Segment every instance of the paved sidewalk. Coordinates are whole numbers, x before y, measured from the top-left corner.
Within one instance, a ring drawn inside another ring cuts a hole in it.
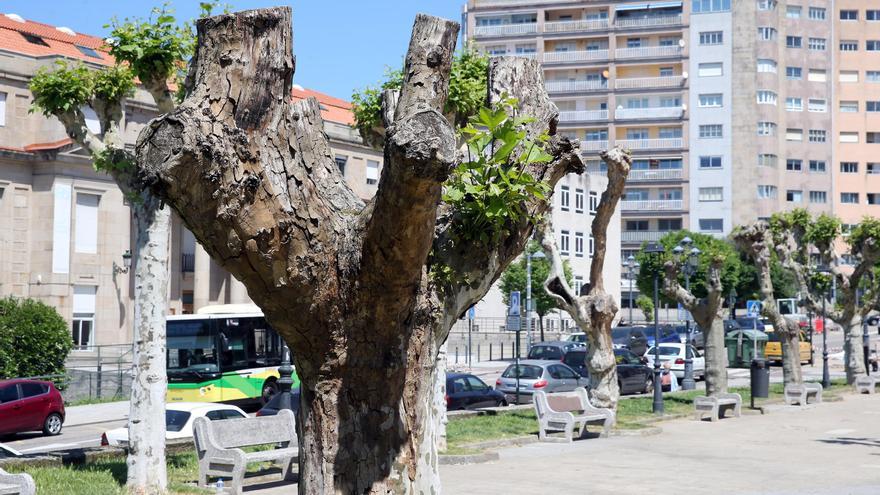
[[[777,407],[768,415],[748,415],[715,423],[679,420],[662,423],[663,434],[647,437],[619,437],[581,440],[572,444],[546,443],[500,450],[500,461],[484,464],[440,467],[444,494],[584,494],[695,494],[790,495],[799,494],[834,495],[864,495],[880,493],[880,395],[846,395],[843,402],[832,402],[804,407]]]
[[[107,422],[126,419],[128,418],[130,408],[129,401],[118,401],[118,402],[68,407],[65,408],[66,416],[64,426],[67,427],[87,424]]]

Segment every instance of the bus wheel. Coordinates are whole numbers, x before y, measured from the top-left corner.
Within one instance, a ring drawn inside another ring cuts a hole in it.
[[[266,380],[263,385],[261,397],[261,403],[264,407],[279,391],[279,388],[277,382],[273,380]]]

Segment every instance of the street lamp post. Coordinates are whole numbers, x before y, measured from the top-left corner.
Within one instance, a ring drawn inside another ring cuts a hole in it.
[[[830,385],[830,378],[828,358],[827,337],[828,332],[826,316],[826,300],[828,296],[828,289],[826,288],[822,294],[822,330],[823,352],[823,364],[822,385],[826,390]],[[820,273],[827,275],[831,275],[830,269],[821,266],[817,271]]]
[[[533,342],[532,337],[531,319],[532,303],[532,280],[531,276],[532,270],[532,259],[545,259],[546,255],[541,251],[537,251],[534,253],[528,253],[526,257],[527,261],[526,274],[527,278],[526,295],[526,308],[527,344],[527,352],[530,351]]]
[[[635,259],[634,255],[629,255],[624,263],[624,267],[626,270],[627,277],[629,280],[629,325],[633,326],[633,310],[634,302],[633,298],[634,292],[634,281],[637,275],[640,264]]]
[[[278,410],[285,409],[294,411],[293,404],[292,394],[291,390],[293,382],[292,378],[293,368],[291,364],[291,359],[289,347],[285,344],[282,351],[282,361],[279,370],[279,377],[278,384],[280,389],[279,393],[281,397],[279,400]]]
[[[653,400],[652,409],[655,414],[662,415],[664,411],[660,366],[659,347],[660,338],[659,331],[659,270],[654,270],[654,334],[655,338],[654,343],[654,365]],[[656,242],[652,242],[647,244],[644,250],[646,254],[660,258],[665,251],[662,245]]]
[[[691,237],[685,237],[680,242],[673,250],[676,257],[676,261],[681,264],[682,270],[685,276],[686,291],[690,292],[690,277],[695,274],[701,252],[698,248],[694,247],[687,251],[687,250],[693,243]],[[693,355],[688,348],[691,346],[693,338],[691,328],[691,319],[689,313],[686,318],[686,336],[684,371],[684,375],[682,385],[682,390],[691,390],[695,389],[695,382],[693,374]],[[683,255],[686,251],[688,255]]]

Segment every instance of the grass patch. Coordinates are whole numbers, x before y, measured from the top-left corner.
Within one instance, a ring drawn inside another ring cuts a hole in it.
[[[65,402],[65,407],[70,407],[88,405],[102,404],[116,402],[125,401],[130,398],[126,396],[113,396],[111,397],[106,397],[96,398],[96,397],[77,400],[78,401]]]
[[[450,421],[447,425],[447,454],[452,449],[460,448],[465,445],[486,441],[518,437],[537,433],[537,422],[533,410],[515,410],[515,411],[496,414],[489,414],[459,419],[454,421]]]

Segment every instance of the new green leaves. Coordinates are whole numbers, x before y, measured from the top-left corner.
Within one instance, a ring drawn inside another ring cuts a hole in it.
[[[30,88],[34,96],[33,106],[30,111],[40,111],[47,117],[76,110],[88,104],[94,96],[94,76],[92,71],[82,65],[71,65],[64,61],[58,60],[55,65],[54,69],[42,68],[36,72],[30,83]]]
[[[149,19],[126,19],[122,22],[113,19],[111,25],[105,26],[113,28],[109,39],[110,54],[119,62],[127,63],[135,75],[143,81],[155,79],[166,80],[175,76],[180,65],[191,57],[196,39],[189,24],[178,25],[172,9],[166,4],[159,8],[154,8]],[[209,3],[204,3],[202,9],[208,7]]]

